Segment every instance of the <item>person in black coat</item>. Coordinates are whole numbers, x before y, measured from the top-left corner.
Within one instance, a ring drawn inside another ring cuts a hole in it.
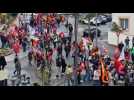
[[[132,44],[134,47],[134,36],[132,39]]]
[[[126,47],[129,48],[129,42],[130,40],[128,36],[127,36],[125,40]]]
[[[62,61],[60,57],[58,56],[56,59],[56,66],[60,68],[62,64]]]
[[[70,52],[71,48],[71,44],[69,43],[68,42],[65,46],[65,49],[64,47],[66,54],[66,58],[67,58]]]
[[[22,40],[22,42],[23,52],[26,52],[27,42],[26,38]]]
[[[7,64],[6,60],[3,54],[0,54],[0,71],[2,69],[3,71],[4,69]]]
[[[121,52],[124,46],[123,42],[122,42],[120,43],[119,43],[118,47],[120,51]]]
[[[2,47],[3,49],[6,43],[6,37],[2,35],[0,36],[2,44]]]
[[[61,62],[62,65],[62,73],[65,73],[66,69],[66,63],[64,58],[62,56],[62,61],[61,59],[62,63]]]
[[[57,49],[59,55],[62,55],[62,45],[59,45]]]

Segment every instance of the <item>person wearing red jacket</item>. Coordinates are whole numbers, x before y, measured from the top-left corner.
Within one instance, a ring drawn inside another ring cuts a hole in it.
[[[115,49],[114,55],[114,59],[118,59],[120,55],[120,51],[118,47]]]
[[[125,72],[125,67],[122,63],[120,59],[116,59],[114,64],[116,69],[116,73],[117,72],[119,76],[122,75],[124,76]]]
[[[13,45],[13,47],[12,47],[16,55],[20,52],[20,46],[19,41],[16,41]]]

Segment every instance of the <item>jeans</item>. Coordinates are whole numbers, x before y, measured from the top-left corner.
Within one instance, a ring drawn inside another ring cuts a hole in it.
[[[2,43],[2,48],[6,47],[5,46],[5,43],[3,41]]]
[[[14,75],[17,71],[17,76],[20,76],[21,74],[21,70],[15,70],[14,73]]]
[[[88,81],[92,80],[92,74],[93,73],[89,72],[87,73],[86,73],[85,77],[85,81],[90,82]]]
[[[84,83],[86,79],[86,75],[81,75],[81,81],[82,79]]]
[[[69,87],[70,85],[71,87],[72,81],[71,79],[67,79],[67,83]]]
[[[23,52],[26,52],[26,46],[23,47]]]
[[[56,48],[56,42],[53,42],[54,48]]]
[[[66,67],[62,67],[62,73],[65,73],[66,69]]]

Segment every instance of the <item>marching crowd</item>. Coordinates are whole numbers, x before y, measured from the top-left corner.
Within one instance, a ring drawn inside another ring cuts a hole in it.
[[[17,23],[7,27],[7,29],[6,33],[1,33],[0,36],[1,36],[2,48],[8,47],[14,50],[14,52],[16,55],[14,59],[15,67],[14,75],[20,76],[21,74],[21,68],[22,64],[20,62],[18,55],[19,54],[21,49],[23,49],[23,53],[24,52],[28,51],[28,57],[29,65],[31,66],[35,65],[38,70],[48,70],[49,73],[48,78],[49,80],[51,76],[52,65],[56,62],[57,72],[56,78],[65,76],[64,77],[67,84],[67,86],[74,85],[81,85],[85,83],[92,83],[93,86],[112,86],[121,84],[126,85],[133,85],[133,80],[134,80],[133,76],[134,72],[133,70],[134,56],[134,37],[132,41],[133,46],[129,48],[129,45],[130,41],[128,37],[116,47],[115,52],[112,57],[109,56],[109,52],[108,48],[103,47],[101,48],[95,47],[93,43],[94,39],[92,39],[88,36],[85,36],[81,37],[81,41],[77,43],[74,41],[72,41],[73,29],[73,24],[69,23],[65,16],[54,14],[56,13],[50,13],[46,15],[41,13],[35,14],[32,13],[30,16],[25,16],[27,15],[20,13],[17,18],[18,22],[18,26]],[[4,68],[7,64],[5,60],[4,56],[0,56],[0,65],[1,69],[5,69]],[[68,35],[66,36],[67,33],[62,32],[58,32],[57,29],[63,24],[68,31]],[[73,63],[74,64],[68,63],[67,58],[77,60],[77,64]],[[53,56],[56,50],[57,54],[55,59],[53,59],[53,57]],[[63,51],[65,51],[65,55],[63,55]],[[27,79],[30,80],[29,76]]]

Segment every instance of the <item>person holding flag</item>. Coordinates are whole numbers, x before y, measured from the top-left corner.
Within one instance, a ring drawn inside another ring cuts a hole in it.
[[[108,86],[109,82],[109,72],[108,68],[106,64],[104,64],[104,59],[102,57],[100,60],[101,68],[100,72],[101,70],[100,74],[101,73],[100,75],[100,79],[102,86]]]
[[[114,63],[115,68],[117,73],[119,77],[120,80],[120,76],[124,76],[125,74],[125,67],[123,63],[122,62],[124,59],[119,58],[115,60]]]

